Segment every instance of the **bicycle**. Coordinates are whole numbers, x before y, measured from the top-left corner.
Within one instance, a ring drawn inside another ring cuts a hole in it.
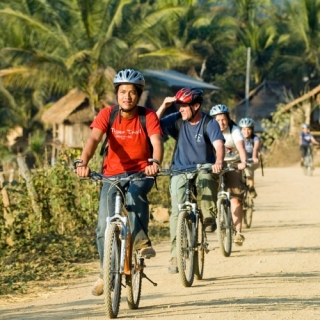
[[[114,213],[112,216],[108,216],[106,221],[107,225],[105,231],[103,269],[104,291],[104,302],[108,318],[116,318],[119,312],[122,286],[127,287],[127,302],[130,309],[138,309],[141,296],[142,278],[145,278],[155,286],[158,285],[147,277],[144,271],[145,265],[144,260],[145,258],[139,254],[139,251],[134,249],[131,239],[131,233],[128,212],[126,208],[126,195],[130,182],[146,178],[155,178],[146,176],[143,172],[138,172],[126,177],[107,177],[99,173],[92,171],[88,178],[81,178],[81,180],[106,181],[111,184],[109,190],[116,186],[117,190],[115,200]],[[74,163],[74,168],[82,161],[76,159]],[[122,282],[123,275],[125,278],[125,286]],[[148,162],[153,162],[153,159],[149,159]],[[120,182],[125,183],[120,187]]]
[[[187,171],[172,169],[161,170],[159,174],[166,175],[171,175],[175,173],[185,175],[186,180],[185,187],[185,202],[178,205],[178,216],[176,236],[177,257],[177,261],[179,273],[182,284],[186,287],[192,286],[195,276],[197,280],[203,279],[205,255],[209,252],[206,234],[203,227],[203,216],[200,208],[198,208],[197,201],[197,189],[195,183],[197,176],[200,171],[203,171],[207,173],[212,172],[211,169],[203,167],[203,165],[197,165],[197,169],[191,171]]]
[[[308,176],[312,176],[313,174],[313,163],[312,146],[310,145],[308,145],[306,154],[304,158],[303,167],[304,174]]]
[[[231,253],[232,249],[232,242],[233,234],[236,233],[233,225],[231,213],[230,194],[229,192],[225,190],[225,186],[224,175],[228,172],[236,170],[238,168],[231,164],[227,164],[227,165],[219,174],[220,186],[219,191],[217,197],[217,216],[216,218],[219,247],[221,252],[225,257],[229,257]]]

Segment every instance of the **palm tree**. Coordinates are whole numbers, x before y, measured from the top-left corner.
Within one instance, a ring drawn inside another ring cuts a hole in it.
[[[311,80],[317,83],[320,77],[320,50],[319,46],[320,38],[320,0],[296,0],[291,2],[287,1],[283,12],[286,31],[290,36],[287,43],[287,46],[283,48],[283,54],[286,59],[283,63],[283,67],[285,74],[295,73],[297,85],[305,81]]]
[[[181,9],[174,6],[158,7],[158,3],[150,7],[146,1],[124,0],[85,0],[81,1],[73,0],[3,0],[0,5],[0,27],[3,31],[0,35],[0,77],[3,87],[14,97],[15,103],[19,110],[19,116],[15,117],[15,122],[23,122],[26,133],[39,128],[39,119],[46,103],[65,94],[71,89],[75,87],[89,94],[91,106],[94,108],[113,91],[112,82],[116,70],[131,67],[137,68],[168,67],[180,64],[185,61],[194,59],[193,55],[182,49],[170,47],[158,35],[162,25],[158,23],[164,16],[177,14]]]

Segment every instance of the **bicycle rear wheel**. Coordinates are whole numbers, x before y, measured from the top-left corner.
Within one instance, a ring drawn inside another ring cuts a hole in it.
[[[193,228],[193,224],[190,218],[190,211],[180,211],[178,216],[176,237],[177,257],[177,261],[180,277],[182,283],[185,287],[189,287],[192,285],[194,278],[194,242],[192,230]]]
[[[244,200],[244,210],[243,208],[244,216],[244,223],[247,228],[250,228],[252,223],[253,212],[253,208],[254,204],[253,203],[253,199],[247,194]]]
[[[305,175],[310,176],[314,175],[313,174],[313,167],[312,156],[309,154],[305,156],[304,161],[304,171]]]
[[[196,231],[196,237],[197,235],[196,241],[196,245],[197,243],[194,259],[194,273],[196,277],[197,280],[202,280],[203,278],[204,269],[205,255],[206,238],[203,226],[203,223],[201,218],[199,218],[198,221],[198,227]]]
[[[217,204],[217,222],[218,240],[221,253],[226,257],[229,257],[231,253],[232,247],[232,226],[230,206],[229,207],[225,199],[218,199]]]
[[[104,254],[103,272],[104,286],[104,299],[106,311],[109,318],[116,318],[118,314],[119,310],[120,303],[121,297],[121,284],[122,276],[120,272],[120,263],[121,245],[121,241],[119,238],[119,231],[118,227],[115,223],[111,223],[108,229],[107,234],[105,239]]]
[[[127,298],[127,302],[130,309],[136,309],[140,306],[139,305],[141,295],[142,283],[143,263],[143,261],[141,266],[140,264],[140,259],[138,259],[138,256],[137,251],[132,252],[134,251],[131,250],[131,274],[126,276]]]

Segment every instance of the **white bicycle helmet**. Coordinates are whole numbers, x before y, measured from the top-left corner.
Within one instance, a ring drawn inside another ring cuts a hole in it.
[[[210,111],[210,116],[215,116],[219,114],[224,114],[229,113],[229,111],[228,107],[222,104],[218,104],[218,105],[213,106]]]
[[[311,127],[309,125],[309,124],[304,123],[303,125],[302,123],[302,129]]]
[[[114,87],[116,87],[121,84],[127,83],[135,85],[141,88],[142,89],[144,89],[145,84],[145,80],[143,76],[142,76],[140,72],[133,69],[126,69],[119,71],[115,76],[113,81]]]
[[[255,124],[253,119],[251,118],[242,118],[239,122],[239,127],[244,128],[254,128],[254,124]]]

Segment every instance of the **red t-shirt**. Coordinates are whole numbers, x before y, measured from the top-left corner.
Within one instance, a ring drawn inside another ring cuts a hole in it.
[[[121,124],[119,117],[119,113],[118,113],[111,128],[110,128],[108,140],[108,154],[104,161],[103,170],[103,174],[107,176],[115,175],[126,172],[138,172],[143,171],[148,164],[147,159],[152,157],[151,151],[149,145],[148,138],[140,122],[138,112],[133,118],[129,119],[121,118]],[[101,109],[89,128],[96,128],[106,133],[108,130],[110,115],[113,107]],[[146,109],[146,127],[148,136],[155,134],[162,134],[159,120],[154,110]]]

